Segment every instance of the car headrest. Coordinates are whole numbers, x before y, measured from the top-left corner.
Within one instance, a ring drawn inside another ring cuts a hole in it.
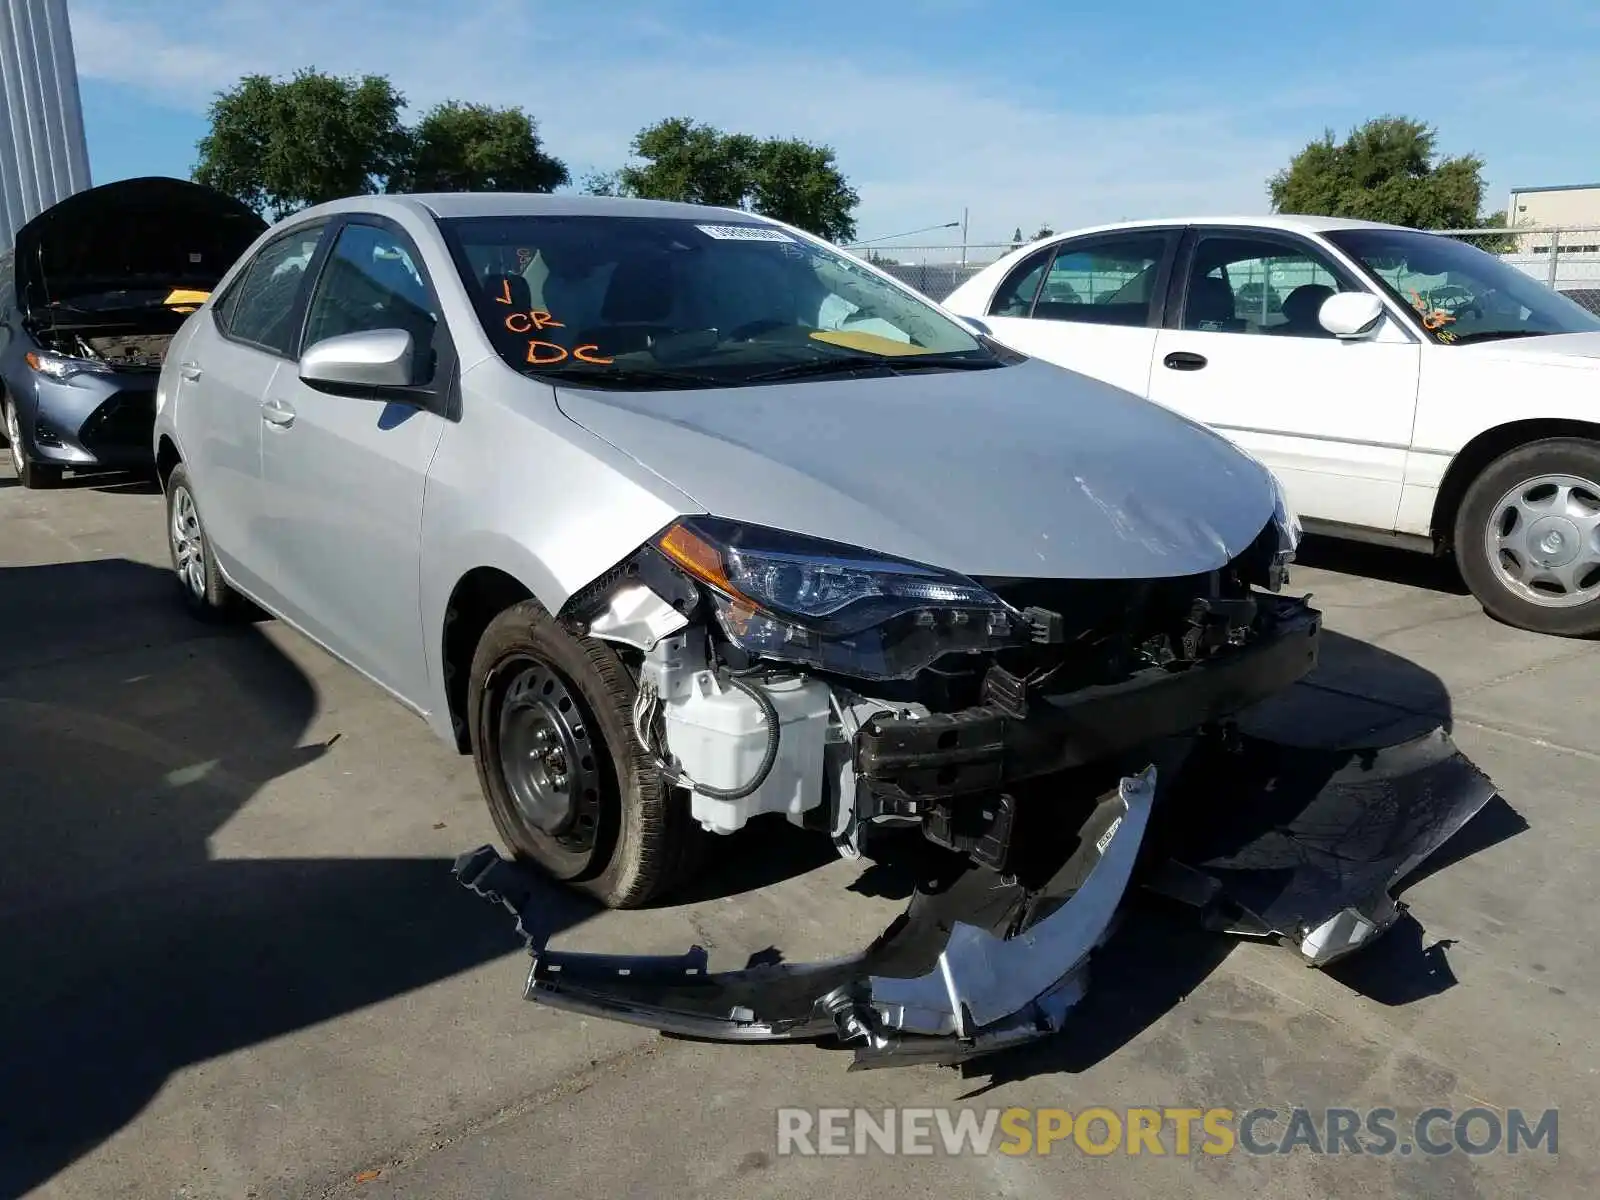
[[[1333,288],[1320,284],[1306,284],[1294,288],[1283,300],[1282,309],[1288,325],[1298,329],[1320,328],[1319,315],[1321,306],[1330,297],[1336,294]]]
[[[1234,294],[1226,282],[1219,278],[1203,276],[1191,280],[1186,306],[1187,320],[1186,324],[1191,328],[1217,327],[1232,322],[1236,319]]]
[[[630,323],[662,322],[672,311],[674,304],[673,276],[670,263],[664,255],[641,255],[620,261],[613,273],[601,309],[601,318],[607,322]]]

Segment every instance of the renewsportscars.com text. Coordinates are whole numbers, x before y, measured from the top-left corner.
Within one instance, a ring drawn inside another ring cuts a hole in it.
[[[1558,1152],[1558,1112],[1551,1110],[1429,1107],[1404,1117],[1394,1108],[1214,1108],[1140,1107],[1116,1109],[1096,1106],[1081,1109],[1016,1107],[1004,1109],[928,1108],[853,1109],[849,1108],[784,1108],[777,1111],[777,1154],[782,1155],[1043,1155],[1069,1153],[1091,1155],[1287,1155],[1480,1155]]]

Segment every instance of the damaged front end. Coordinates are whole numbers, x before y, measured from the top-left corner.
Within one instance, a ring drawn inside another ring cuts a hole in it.
[[[1493,788],[1443,740],[1378,752],[1348,778],[1329,771],[1318,789],[1322,808],[1269,783],[1260,746],[1231,730],[1234,715],[1293,686],[1316,666],[1321,620],[1308,601],[1280,594],[1292,542],[1277,519],[1222,569],[1184,578],[1106,581],[969,578],[828,543],[701,518],[677,522],[627,562],[573,597],[561,615],[573,632],[626,647],[638,673],[633,732],[706,830],[727,834],[768,812],[828,835],[846,858],[871,852],[890,831],[920,832],[917,885],[907,910],[862,953],[824,963],[759,965],[713,975],[699,947],[680,957],[647,958],[556,952],[536,943],[526,997],[551,1005],[716,1041],[835,1039],[855,1049],[857,1067],[959,1061],[1054,1032],[1085,992],[1089,959],[1110,934],[1129,888],[1139,882],[1194,904],[1220,929],[1294,941],[1310,963],[1323,966],[1378,935],[1398,914],[1388,889],[1488,800]],[[536,881],[486,847],[457,861],[462,884],[510,907],[527,933]],[[1264,823],[1259,834],[1188,844],[1167,834],[1202,812],[1210,829],[1228,828],[1235,808]],[[1389,836],[1349,837],[1377,795],[1390,805]],[[1329,833],[1367,861],[1333,870]],[[1232,780],[1259,782],[1263,800],[1235,804]],[[1273,860],[1270,880],[1252,875],[1251,854]],[[1426,820],[1405,816],[1428,801]]]

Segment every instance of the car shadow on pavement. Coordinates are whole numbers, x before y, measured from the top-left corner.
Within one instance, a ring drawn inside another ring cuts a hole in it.
[[[0,685],[0,950],[0,1081],[0,1196],[19,1196],[37,1188],[125,1126],[179,1070],[402,994],[519,950],[503,925],[453,881],[448,858],[212,859],[208,840],[267,784],[322,756],[327,747],[303,742],[318,701],[313,683],[256,627],[172,626],[165,607],[178,608],[169,573],[123,559],[0,570]],[[550,909],[553,920],[581,921],[588,909],[572,905]],[[63,621],[81,624],[88,637],[74,650]]]
[[[967,1078],[989,1078],[974,1094],[1041,1074],[1086,1072],[1183,1003],[1228,957],[1240,939],[1204,930],[1191,909],[1149,893],[1129,896],[1112,936],[1094,957],[1087,997],[1069,1014],[1059,1036],[969,1063],[961,1069]],[[1393,747],[1433,730],[1452,728],[1452,704],[1444,681],[1408,659],[1324,629],[1319,668],[1291,692],[1241,716],[1241,726],[1250,735],[1317,751]],[[1330,986],[1344,986],[1384,1005],[1403,1005],[1440,993],[1458,982],[1447,959],[1448,941],[1429,941],[1418,915],[1408,912],[1377,943],[1327,969]],[[1420,880],[1528,829],[1528,823],[1499,794],[1390,891],[1397,897]]]
[[[1296,551],[1296,565],[1338,573],[1366,577],[1417,588],[1454,595],[1470,594],[1453,559],[1400,548],[1309,534]]]

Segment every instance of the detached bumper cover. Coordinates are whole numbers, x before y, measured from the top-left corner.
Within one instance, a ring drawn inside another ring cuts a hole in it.
[[[616,957],[535,949],[524,997],[552,1006],[714,1041],[761,1041],[836,1038],[855,1047],[858,1068],[912,1061],[954,1062],[1053,1032],[1086,990],[1088,957],[1107,937],[1133,871],[1155,800],[1157,776],[1153,767],[1103,796],[1081,829],[1078,849],[1044,888],[1032,894],[983,870],[968,870],[947,887],[917,890],[906,912],[863,953],[819,964],[776,964],[708,975],[705,951],[697,946],[682,957]],[[486,846],[459,859],[454,870],[462,884],[519,914],[519,930],[534,895],[529,878]]]
[[[954,795],[997,788],[1024,779],[1095,762],[1234,714],[1295,684],[1316,666],[1322,616],[1303,600],[1263,595],[1272,619],[1267,631],[1254,642],[1181,670],[1147,669],[1122,682],[1034,700],[1027,718],[1019,719],[992,705],[920,717],[879,716],[868,722],[857,736],[857,779],[877,791],[906,798]]]

